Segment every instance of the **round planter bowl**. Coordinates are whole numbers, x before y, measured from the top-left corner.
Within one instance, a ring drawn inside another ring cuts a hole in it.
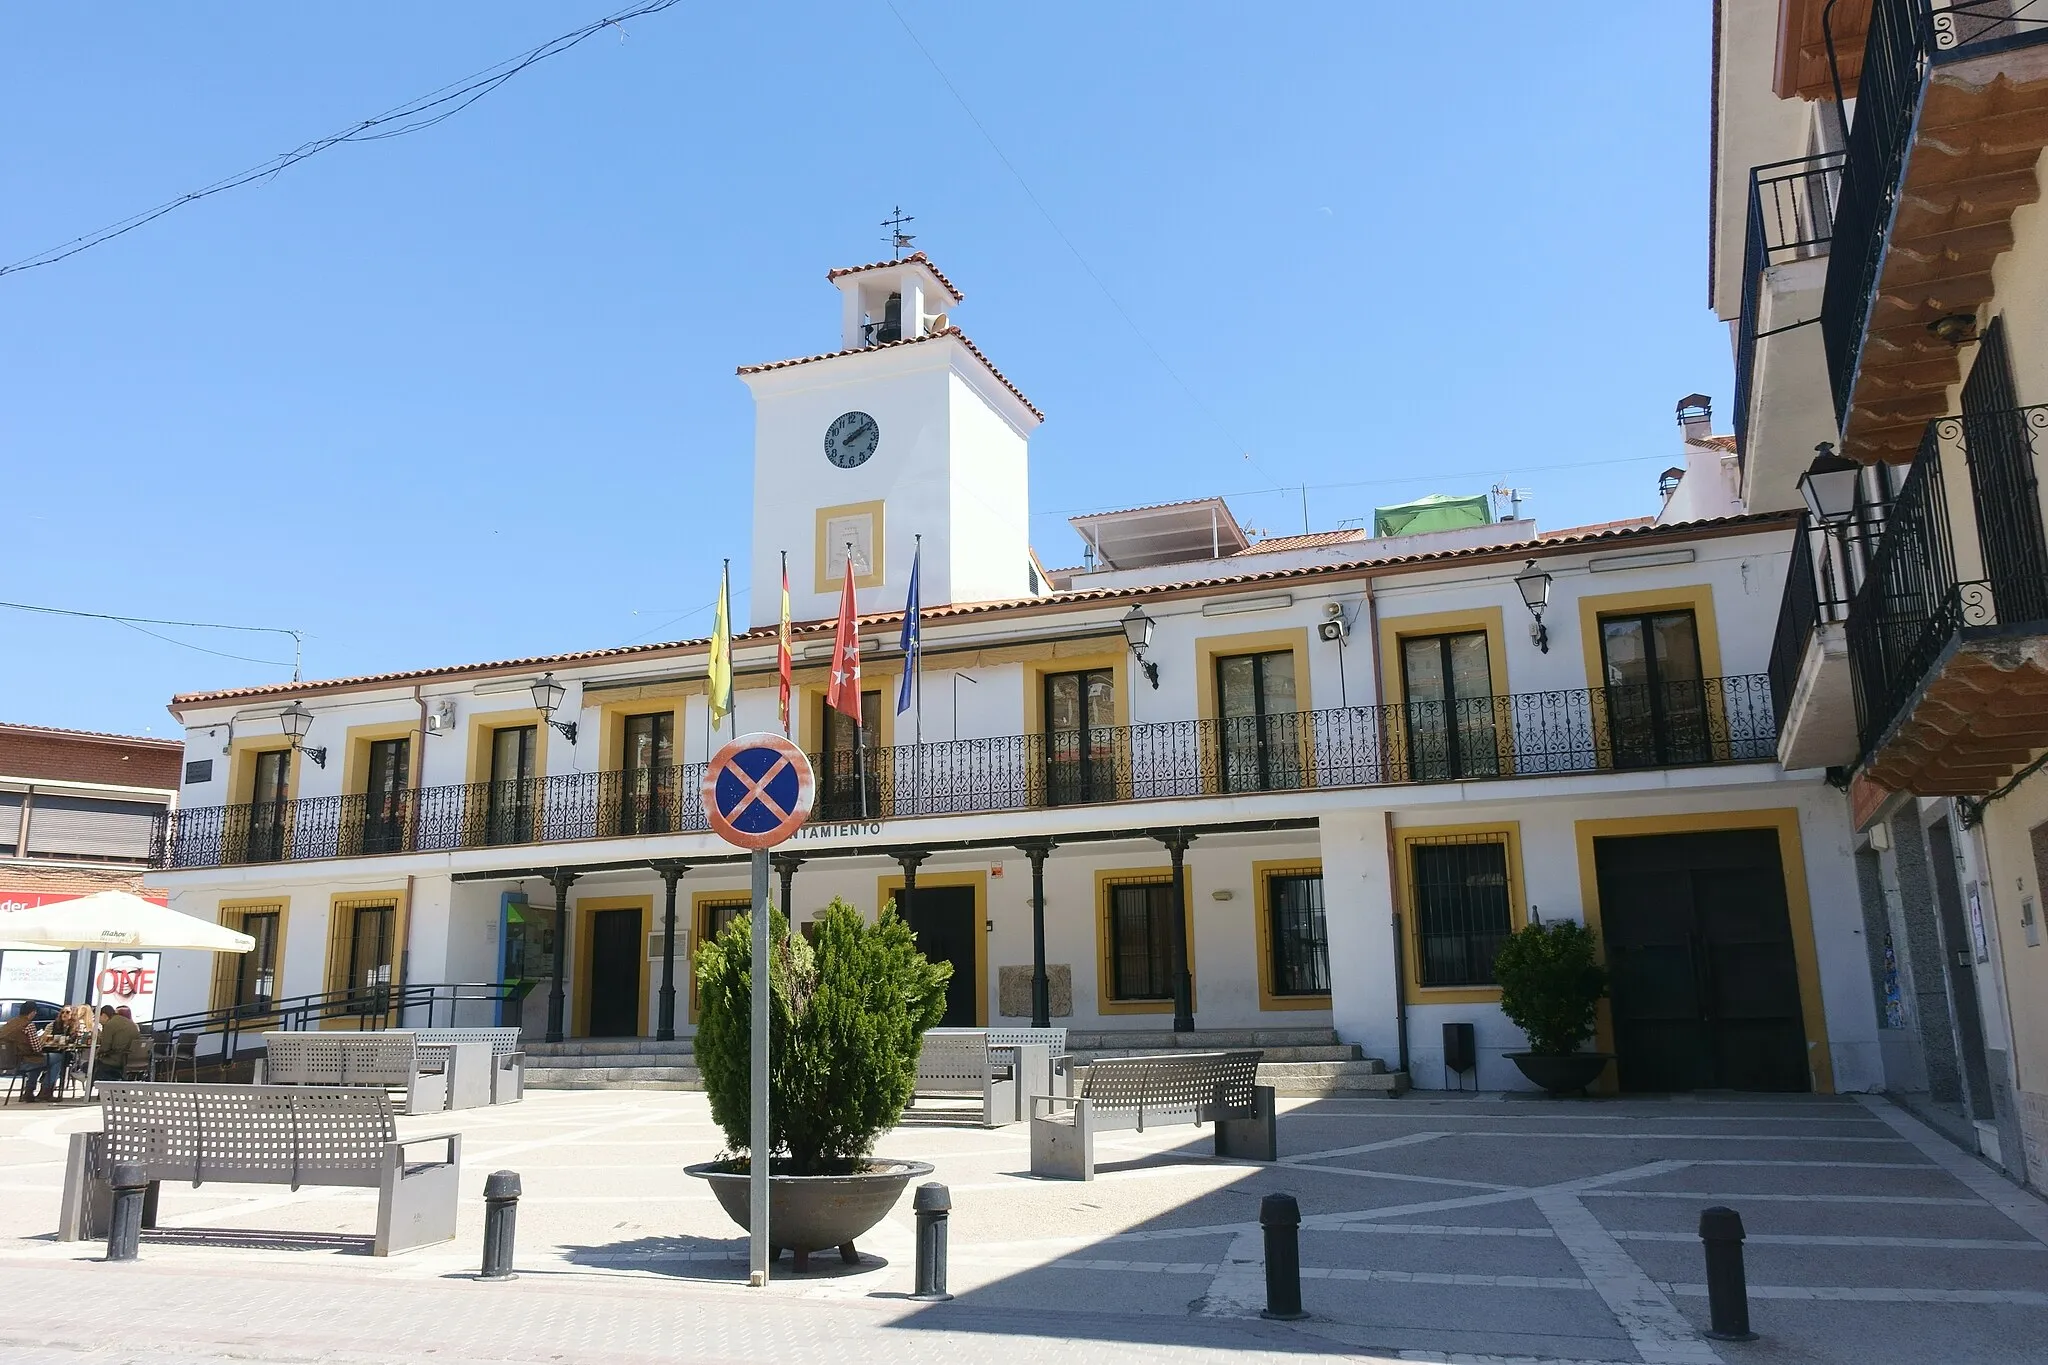
[[[806,1271],[811,1252],[837,1247],[845,1264],[858,1264],[854,1241],[884,1219],[910,1181],[931,1175],[934,1167],[924,1162],[876,1160],[861,1174],[808,1176],[776,1174],[771,1166],[769,1230],[773,1255],[786,1248],[794,1253],[796,1271]],[[684,1173],[705,1180],[729,1217],[742,1229],[750,1229],[750,1174],[722,1169],[723,1162],[690,1164]]]
[[[1582,1052],[1562,1055],[1517,1052],[1505,1054],[1529,1081],[1552,1095],[1583,1095],[1588,1087],[1598,1078],[1612,1059],[1612,1054]]]

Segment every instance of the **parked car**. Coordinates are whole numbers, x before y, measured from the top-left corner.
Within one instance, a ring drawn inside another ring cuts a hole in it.
[[[56,1018],[62,1006],[53,1002],[36,999],[26,1001],[35,1007],[35,1019],[39,1028],[47,1028]],[[0,1000],[0,1021],[13,1018],[23,1000],[17,998]]]

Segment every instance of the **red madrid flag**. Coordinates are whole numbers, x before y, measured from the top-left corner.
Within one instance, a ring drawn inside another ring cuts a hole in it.
[[[852,558],[849,553],[836,628],[829,686],[826,699],[828,705],[848,716],[858,725],[861,721],[861,680],[858,637],[856,631],[855,586]]]

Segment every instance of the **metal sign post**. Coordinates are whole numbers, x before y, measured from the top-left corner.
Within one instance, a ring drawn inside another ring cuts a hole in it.
[[[800,749],[782,734],[754,733],[733,739],[710,759],[702,784],[703,805],[712,829],[728,842],[751,850],[752,897],[749,1184],[750,1286],[761,1287],[768,1283],[771,1244],[769,1236],[771,1136],[769,1042],[772,1001],[768,850],[789,838],[808,819],[815,793],[812,770]]]
[[[772,948],[768,908],[769,854],[765,847],[752,851],[752,968],[751,1015],[750,1223],[749,1285],[758,1287],[767,1285],[771,1251],[768,1237],[770,1186],[769,1040],[771,1020],[770,957]]]

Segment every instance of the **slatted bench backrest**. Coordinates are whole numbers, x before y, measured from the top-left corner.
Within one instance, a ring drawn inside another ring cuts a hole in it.
[[[990,1046],[1008,1046],[1043,1045],[1047,1047],[1049,1055],[1057,1057],[1066,1053],[1068,1029],[1061,1027],[1041,1028],[992,1028],[985,1031]]]
[[[265,1032],[266,1074],[274,1081],[318,1085],[361,1085],[410,1086],[419,1071],[420,1041],[411,1033],[324,1033],[309,1031]]]
[[[932,1031],[924,1033],[917,1071],[918,1088],[960,1089],[979,1094],[987,1080],[989,1054],[986,1034],[982,1030]]]
[[[1117,1058],[1101,1058],[1090,1064],[1081,1093],[1099,1113],[1134,1112],[1142,1122],[1145,1115],[1196,1112],[1209,1116],[1246,1114],[1253,1110],[1257,1067],[1262,1054],[1259,1050],[1196,1052]]]
[[[389,1096],[380,1088],[102,1082],[98,1088],[102,1102],[106,1160],[110,1167],[131,1162],[142,1166],[147,1179],[280,1184],[378,1187],[386,1145],[397,1138]]]
[[[432,1028],[415,1030],[392,1030],[391,1033],[407,1033],[417,1038],[423,1046],[443,1047],[466,1044],[489,1043],[494,1056],[512,1055],[519,1052],[521,1030],[517,1028]]]

